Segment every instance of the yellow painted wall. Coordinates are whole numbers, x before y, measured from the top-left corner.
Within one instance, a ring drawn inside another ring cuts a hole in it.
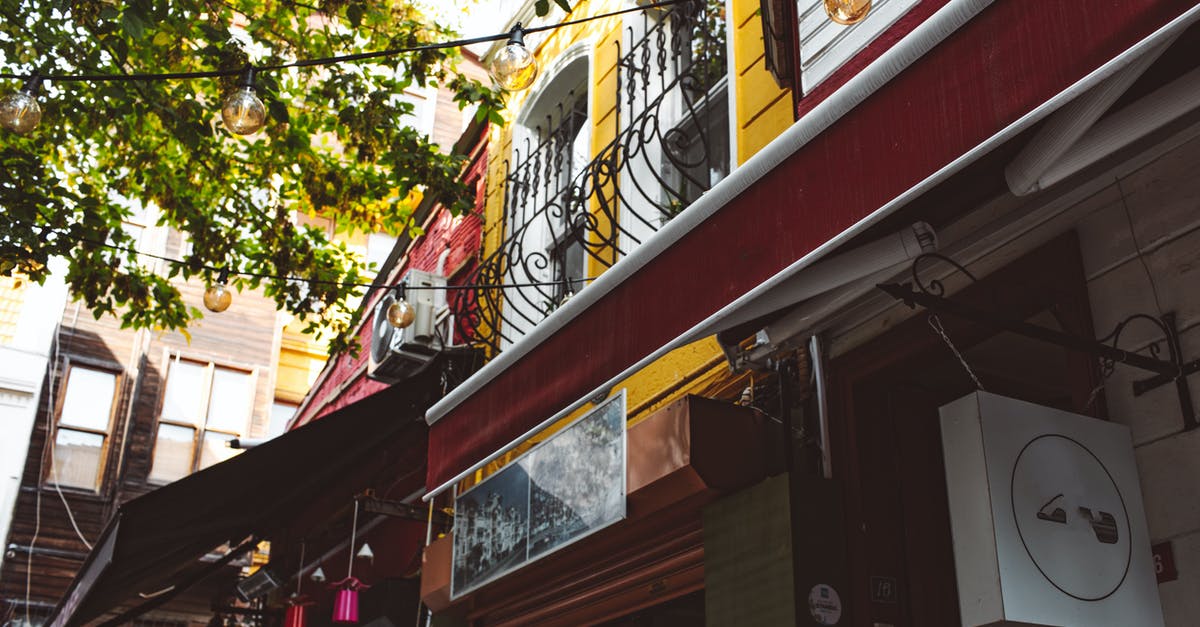
[[[28,281],[24,277],[0,276],[0,345],[10,344],[14,339]]]
[[[301,402],[322,370],[327,358],[327,347],[324,343],[301,331],[303,323],[293,322],[284,328],[275,380],[275,399],[296,403]]]
[[[766,68],[759,0],[731,0],[732,14],[728,27],[731,31],[732,41],[736,108],[738,117],[736,126],[738,163],[743,163],[791,125],[794,120],[791,91],[778,86]]]

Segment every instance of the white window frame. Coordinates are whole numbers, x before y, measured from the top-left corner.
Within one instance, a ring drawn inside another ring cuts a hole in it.
[[[228,435],[232,438],[248,436],[253,423],[255,407],[258,395],[259,367],[222,362],[202,357],[182,355],[177,353],[168,355],[166,373],[162,380],[153,432],[153,444],[150,450],[149,461],[146,471],[147,483],[159,485],[175,481],[153,477],[155,458],[158,448],[159,427],[164,424],[193,430],[192,455],[190,467],[186,477],[199,471],[206,434],[210,432]],[[233,433],[220,429],[210,429],[208,425],[208,416],[216,368],[249,374],[251,391],[248,401],[249,405],[246,422],[238,433]],[[163,413],[172,366],[182,361],[203,366],[205,371],[203,380],[202,401],[203,424],[192,424],[163,418]]]
[[[586,63],[586,76],[579,82],[586,91],[585,100],[587,118],[580,132],[587,132],[587,161],[595,157],[593,134],[595,122],[594,74],[595,40],[587,39],[571,45],[547,64],[544,71],[529,90],[516,118],[511,137],[511,159],[513,163],[523,156],[518,152],[528,145],[536,146],[539,142],[535,129],[548,107],[555,107],[575,86],[562,84],[573,79],[564,73]],[[533,220],[528,228],[539,230],[527,234],[523,240],[548,258],[559,246],[561,242],[555,242],[550,227],[541,220]],[[528,287],[509,290],[505,298],[507,307],[517,307],[526,299],[536,303],[542,299],[545,288]],[[519,283],[549,281],[557,271],[549,264],[542,273],[531,273],[528,277],[521,268],[509,269],[507,278]],[[534,328],[536,323],[520,329],[508,328],[501,336],[501,351],[506,349]],[[585,251],[583,273],[587,274],[588,256]],[[524,313],[532,316],[532,311]]]

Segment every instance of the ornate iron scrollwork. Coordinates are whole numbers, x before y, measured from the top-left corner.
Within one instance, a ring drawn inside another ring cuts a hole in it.
[[[912,282],[904,284],[880,284],[880,289],[911,307],[922,306],[935,313],[946,313],[1003,331],[1011,332],[1073,350],[1096,355],[1100,360],[1100,373],[1103,381],[1111,375],[1118,362],[1154,373],[1153,377],[1133,382],[1133,394],[1137,396],[1167,383],[1176,384],[1185,431],[1199,427],[1188,387],[1187,376],[1200,371],[1200,360],[1184,361],[1174,314],[1169,312],[1158,317],[1142,313],[1133,314],[1116,324],[1112,331],[1099,339],[1082,338],[1020,320],[1013,320],[997,313],[945,298],[945,285],[938,279],[921,280],[919,267],[928,260],[936,260],[949,264],[975,282],[977,278],[961,264],[942,254],[928,253],[915,257],[911,268]],[[1162,334],[1162,338],[1148,343],[1144,349],[1147,354],[1123,349],[1119,346],[1123,332],[1134,322],[1150,323]],[[1093,392],[1090,404],[1101,387]],[[1168,350],[1163,358],[1163,342]]]
[[[941,254],[932,253],[922,253],[914,258],[911,267],[912,282],[915,287],[925,294],[941,297],[945,296],[945,287],[941,280],[935,278],[923,282],[920,276],[921,265],[925,262],[931,260],[939,261],[950,265],[974,282],[979,279],[964,266],[951,258]]]

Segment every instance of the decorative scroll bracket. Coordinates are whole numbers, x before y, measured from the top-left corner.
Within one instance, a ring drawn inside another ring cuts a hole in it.
[[[1079,337],[1019,320],[1014,320],[974,306],[945,298],[943,285],[935,280],[926,285],[917,280],[917,265],[925,258],[936,258],[951,264],[974,280],[973,276],[957,263],[941,255],[920,255],[913,263],[914,282],[879,284],[878,288],[911,308],[919,305],[935,313],[951,315],[1001,331],[1010,332],[1072,350],[1099,356],[1109,367],[1117,362],[1155,373],[1152,377],[1136,381],[1132,384],[1134,397],[1169,383],[1175,382],[1185,431],[1199,427],[1187,380],[1188,375],[1200,372],[1200,360],[1184,362],[1174,313],[1166,313],[1159,318],[1143,314],[1136,314],[1119,323],[1114,331],[1101,340]],[[1157,343],[1151,344],[1149,356],[1118,348],[1117,343],[1125,326],[1134,320],[1152,321],[1163,333],[1170,359],[1159,359]]]

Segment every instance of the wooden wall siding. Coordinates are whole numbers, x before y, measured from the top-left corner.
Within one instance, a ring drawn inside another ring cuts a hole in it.
[[[186,357],[258,370],[256,395],[248,437],[266,432],[272,396],[269,376],[277,358],[274,341],[276,322],[274,303],[256,293],[236,293],[232,307],[222,314],[211,314],[189,329],[191,341],[181,334],[121,329],[119,319],[107,316],[97,319],[78,303],[69,303],[65,309],[58,338],[58,357],[82,364],[108,365],[121,371],[118,396],[104,460],[102,485],[98,493],[70,488],[61,489],[83,534],[90,542],[96,539],[119,504],[155,488],[147,483],[167,356],[175,351]],[[31,600],[54,604],[74,577],[87,549],[74,532],[62,502],[52,486],[36,487],[43,472],[42,453],[47,437],[47,423],[60,397],[61,368],[55,380],[46,379],[10,533],[4,544],[30,545],[37,527],[37,546],[79,553],[80,559],[33,555]],[[26,555],[20,552],[15,559],[6,560],[0,572],[0,598],[25,598]],[[207,609],[213,590],[185,595],[165,608],[168,613],[181,607],[202,624],[209,618]],[[179,285],[187,303],[201,306],[202,284]]]
[[[467,117],[474,114],[473,110],[465,111],[459,108],[458,103],[453,100],[453,91],[446,88],[439,88],[437,92],[432,137],[433,141],[442,148],[443,152],[449,152],[462,134],[469,122]],[[463,52],[464,56],[459,63],[459,70],[468,76],[489,85],[490,79],[487,72],[468,50]]]

